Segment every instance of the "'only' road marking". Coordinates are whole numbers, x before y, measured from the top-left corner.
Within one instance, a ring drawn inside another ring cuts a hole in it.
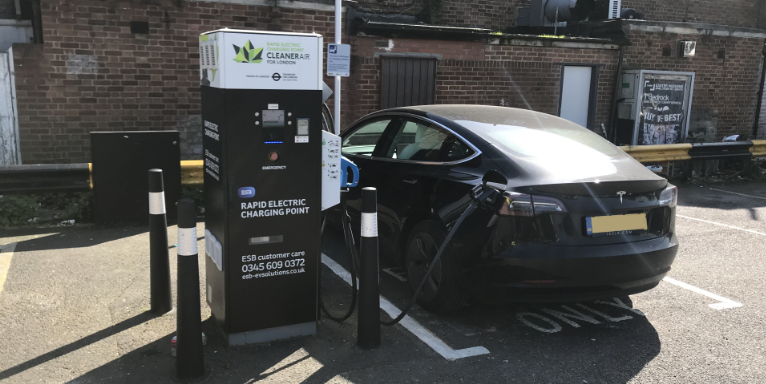
[[[698,221],[723,227],[727,227],[727,228],[739,230],[755,234],[763,236],[766,236],[766,233],[747,229],[729,225],[701,219],[690,217],[678,214],[675,215],[678,217],[684,218],[686,219]]]
[[[742,307],[743,304],[720,296],[680,281],[674,279],[669,277],[666,277],[662,280],[667,282],[683,288],[708,297],[720,302],[708,305],[711,309],[719,310],[728,309]]]
[[[11,262],[17,243],[12,243],[0,246],[0,294],[2,294],[3,289],[7,276],[10,266]]]
[[[584,313],[573,308],[567,305],[560,305],[566,312],[549,308],[541,308],[540,311],[545,313],[547,316],[542,315],[532,312],[521,312],[516,314],[516,318],[522,323],[538,331],[550,334],[560,332],[563,328],[556,320],[569,325],[576,329],[582,326],[577,321],[593,324],[602,324],[595,316],[597,316],[609,322],[618,322],[633,319],[631,315],[626,315],[615,317],[581,303],[577,303],[576,306],[590,313],[588,314]],[[646,316],[643,312],[627,305],[618,298],[614,298],[609,301],[595,301],[594,303],[618,308],[626,310],[640,316]],[[534,318],[546,324],[532,322]]]
[[[491,353],[483,346],[474,347],[458,350],[454,350],[408,315],[407,315],[398,323],[412,333],[422,341],[447,360],[453,360]],[[325,254],[322,254],[322,263],[329,267],[332,271],[348,284],[351,285],[351,276],[349,272]],[[380,308],[384,310],[391,318],[395,318],[402,312],[381,295],[380,298]]]

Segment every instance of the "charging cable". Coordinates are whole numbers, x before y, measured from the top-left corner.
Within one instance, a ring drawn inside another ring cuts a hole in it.
[[[472,202],[461,215],[448,233],[445,239],[440,246],[429,267],[414,293],[408,304],[396,318],[389,321],[380,321],[381,325],[392,326],[400,322],[407,314],[418,298],[427,280],[430,276],[440,258],[455,234],[465,220],[480,204],[494,202],[499,191],[493,187],[483,183],[473,188],[471,192],[473,200]]]
[[[334,316],[330,313],[322,299],[321,295],[319,295],[319,302],[321,310],[332,320],[338,322],[342,322],[348,319],[353,313],[356,307],[358,289],[356,272],[358,268],[357,262],[358,258],[355,241],[350,223],[350,219],[347,212],[346,199],[345,193],[343,193],[341,199],[341,205],[342,209],[341,216],[342,225],[344,233],[347,254],[349,258],[351,279],[352,283],[352,292],[351,303],[346,313],[339,317]],[[322,221],[321,236],[323,234],[327,219],[327,214]]]

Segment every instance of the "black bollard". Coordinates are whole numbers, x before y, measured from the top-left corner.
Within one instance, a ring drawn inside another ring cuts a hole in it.
[[[168,246],[167,223],[164,191],[163,174],[161,169],[150,169],[148,173],[149,205],[150,239],[150,290],[151,312],[159,316],[172,310],[172,298]]]
[[[381,343],[380,334],[379,270],[377,218],[377,189],[368,187],[362,190],[362,211],[361,226],[359,288],[358,335],[357,346],[364,349],[370,349],[379,347]]]
[[[178,220],[177,305],[178,309],[177,324],[177,359],[176,366],[178,379],[193,379],[203,375],[204,371],[200,300],[199,277],[196,224],[196,208],[193,199],[186,198],[180,200],[177,205],[178,211]]]

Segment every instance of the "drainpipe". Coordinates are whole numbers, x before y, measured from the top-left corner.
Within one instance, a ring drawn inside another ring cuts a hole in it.
[[[36,44],[43,44],[43,31],[41,17],[41,5],[40,0],[32,0],[32,4],[33,18],[32,22],[33,30],[33,42]]]
[[[757,99],[757,104],[752,135],[752,139],[756,139],[760,122],[760,117],[762,112],[762,108],[764,88],[764,81],[766,81],[766,46],[764,46],[763,53],[761,68],[761,72],[759,82],[759,89]]]
[[[612,108],[610,119],[610,127],[611,139],[606,138],[616,144],[616,130],[617,110],[617,106],[621,91],[621,84],[622,82],[621,75],[623,64],[624,55],[626,47],[626,43],[622,42],[624,43],[620,43],[620,47],[618,63],[617,70],[615,78],[613,97]]]
[[[341,76],[335,76],[334,83],[334,133],[339,136],[341,132]],[[342,0],[335,0],[335,44],[342,44],[342,31],[341,27],[342,17]]]
[[[22,15],[20,0],[15,0],[14,5],[15,3],[16,19],[21,21]]]

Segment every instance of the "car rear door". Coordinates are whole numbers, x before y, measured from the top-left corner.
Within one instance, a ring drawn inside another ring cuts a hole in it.
[[[414,116],[402,116],[403,122],[392,135],[392,139],[388,145],[382,148],[377,160],[382,189],[378,191],[379,213],[379,236],[385,237],[381,243],[385,243],[386,251],[398,256],[402,243],[407,240],[402,237],[402,231],[407,219],[416,213],[420,216],[431,215],[434,188],[438,180],[437,176],[442,168],[448,152],[452,149],[455,136],[445,129],[426,119]]]

